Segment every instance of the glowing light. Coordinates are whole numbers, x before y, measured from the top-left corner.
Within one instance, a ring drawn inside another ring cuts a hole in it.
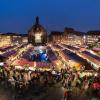
[[[43,53],[43,50],[39,50],[39,53]]]
[[[41,38],[42,34],[38,33],[36,34],[35,35],[35,39],[36,43],[40,43],[41,42]]]
[[[59,67],[59,63],[55,63],[58,65]]]
[[[36,62],[34,62],[34,67],[36,67]]]

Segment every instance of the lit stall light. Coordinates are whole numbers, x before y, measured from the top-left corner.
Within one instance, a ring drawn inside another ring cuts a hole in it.
[[[23,67],[21,66],[15,66],[15,69],[23,69]]]
[[[29,67],[29,70],[34,71],[37,69],[33,67]]]

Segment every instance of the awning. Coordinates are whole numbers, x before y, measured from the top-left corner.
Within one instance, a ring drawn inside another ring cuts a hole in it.
[[[34,66],[34,62],[31,62],[25,59],[21,58],[21,59],[14,61],[13,65],[22,66],[26,66],[24,65],[29,66]]]

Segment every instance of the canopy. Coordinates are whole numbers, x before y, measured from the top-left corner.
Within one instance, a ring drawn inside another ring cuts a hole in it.
[[[31,62],[23,58],[20,59],[15,61],[14,61],[13,65],[23,66],[27,65],[30,66],[34,66],[34,62]]]
[[[37,62],[29,61],[23,58],[22,58],[18,60],[17,60],[12,64],[15,66],[19,66],[26,67],[24,66],[29,67],[43,68],[53,68],[53,64],[51,63],[41,62]]]

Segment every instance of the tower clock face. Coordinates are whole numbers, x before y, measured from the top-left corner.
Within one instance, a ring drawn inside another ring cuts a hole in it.
[[[36,33],[35,36],[35,42],[38,43],[42,43],[42,34],[40,33]]]

